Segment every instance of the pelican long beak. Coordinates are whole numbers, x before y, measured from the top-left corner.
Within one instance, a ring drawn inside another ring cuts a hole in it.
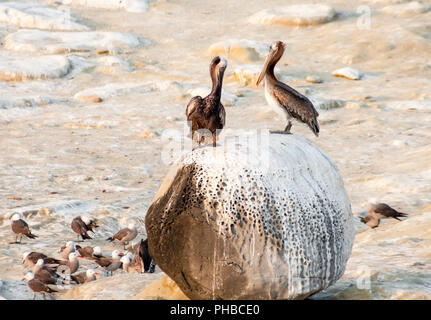
[[[270,61],[272,60],[273,54],[272,49],[267,56],[267,57],[264,64],[263,68],[260,74],[256,83],[256,86],[259,86],[260,83],[263,79],[266,74]]]

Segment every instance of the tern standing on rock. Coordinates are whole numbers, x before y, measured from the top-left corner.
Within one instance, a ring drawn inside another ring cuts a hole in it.
[[[33,239],[37,238],[37,236],[31,233],[31,232],[27,223],[21,218],[21,214],[19,213],[14,213],[11,219],[11,228],[12,230],[15,234],[15,241],[14,243],[21,243],[22,237],[23,235],[27,237],[28,238]],[[18,237],[20,238],[19,242],[18,241]]]
[[[279,40],[271,44],[269,53],[266,59],[264,66],[256,84],[257,86],[265,77],[265,97],[269,105],[273,107],[275,111],[283,116],[287,117],[288,123],[284,130],[285,131],[274,131],[271,133],[281,133],[290,134],[290,130],[292,126],[292,120],[295,119],[308,125],[314,134],[318,137],[320,129],[317,119],[318,113],[309,99],[289,86],[284,83],[279,81],[275,76],[274,71],[275,66],[282,56],[285,50],[285,44]]]
[[[227,66],[227,62],[225,58],[217,56],[211,61],[210,68],[210,73],[212,81],[212,89],[210,94],[204,98],[197,96],[193,97],[188,104],[186,110],[186,115],[189,126],[191,122],[192,143],[194,140],[194,135],[196,131],[203,129],[209,130],[211,132],[212,136],[213,147],[216,147],[216,138],[219,131],[224,128],[226,115],[224,107],[221,103],[222,85],[224,73]],[[199,145],[205,140],[205,136],[201,135],[199,139]]]
[[[123,244],[125,250],[125,246],[137,236],[137,230],[134,223],[130,223],[127,228],[124,228],[119,231],[113,236],[107,239],[108,240],[112,242],[112,241],[117,240],[122,244]]]

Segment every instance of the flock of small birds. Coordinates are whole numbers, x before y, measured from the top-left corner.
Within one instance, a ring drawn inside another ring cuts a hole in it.
[[[112,276],[115,271],[121,269],[128,273],[154,273],[156,265],[149,254],[148,247],[148,240],[141,240],[131,247],[133,252],[129,251],[125,254],[119,250],[113,250],[110,257],[104,257],[102,250],[99,246],[93,247],[89,246],[81,247],[73,241],[69,241],[58,250],[62,259],[58,259],[51,257],[39,252],[24,252],[22,260],[22,264],[27,267],[32,267],[31,271],[27,272],[25,276],[22,280],[27,280],[27,284],[34,294],[33,298],[34,300],[37,294],[41,294],[45,299],[45,294],[50,293],[58,292],[58,286],[70,285],[74,284],[77,285],[96,280],[96,276],[100,273],[93,269],[89,269],[81,272],[77,272],[80,266],[79,258],[90,260],[96,264],[96,268],[102,268],[107,274]],[[78,240],[82,239],[82,241],[92,239],[88,232],[94,233],[94,229],[99,227],[98,221],[83,215],[75,217],[72,221],[71,228],[77,234]],[[34,235],[20,213],[14,213],[11,218],[11,228],[15,236],[15,240],[12,244],[21,243],[23,236],[33,240],[39,237]],[[115,234],[106,240],[111,242],[115,240],[122,244],[124,251],[126,245],[137,237],[138,232],[134,224],[130,223],[127,227],[120,230]]]

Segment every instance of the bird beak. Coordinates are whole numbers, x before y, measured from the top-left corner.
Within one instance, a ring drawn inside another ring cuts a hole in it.
[[[82,258],[82,256],[78,256],[78,258]]]
[[[93,273],[96,275],[98,275],[98,272]]]
[[[119,253],[119,256],[124,256],[124,253]]]
[[[25,278],[22,278],[22,282],[23,281],[27,278],[23,277]]]
[[[118,260],[117,263],[121,263],[122,262]]]
[[[25,260],[22,260],[22,264],[26,263],[25,262]]]
[[[258,86],[263,79],[267,71],[269,63],[272,59],[273,55],[273,52],[271,48],[270,51],[266,58],[263,68],[260,74],[256,83],[256,86]]]

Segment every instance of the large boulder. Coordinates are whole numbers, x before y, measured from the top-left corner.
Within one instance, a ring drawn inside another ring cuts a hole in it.
[[[191,299],[301,299],[330,286],[342,276],[351,251],[354,237],[351,208],[340,174],[334,163],[312,142],[300,136],[275,134],[252,135],[239,136],[227,140],[216,148],[208,147],[196,149],[183,155],[170,170],[147,213],[145,221],[151,255],[163,271],[176,282],[183,292]]]

